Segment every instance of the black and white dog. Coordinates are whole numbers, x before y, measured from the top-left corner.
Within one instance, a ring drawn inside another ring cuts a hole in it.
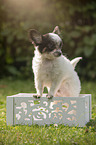
[[[29,30],[29,35],[30,41],[34,44],[35,50],[35,57],[34,55],[32,66],[34,74],[35,81],[35,85],[37,92],[37,98],[41,97],[43,92],[44,87],[47,87],[48,91],[47,99],[48,98],[52,98],[53,96],[68,97],[78,97],[81,89],[80,81],[78,76],[74,69],[77,63],[81,58],[82,57],[75,58],[74,60],[70,61],[64,56],[62,55],[62,51],[61,51],[63,44],[61,39],[59,36],[59,31],[60,33],[58,26],[56,26],[53,32],[48,34],[42,35],[36,30],[33,29]]]

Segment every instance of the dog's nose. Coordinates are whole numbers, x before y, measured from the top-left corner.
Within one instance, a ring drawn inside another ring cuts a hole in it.
[[[56,51],[55,53],[54,51],[54,56],[57,57],[61,56],[62,52],[60,51]]]

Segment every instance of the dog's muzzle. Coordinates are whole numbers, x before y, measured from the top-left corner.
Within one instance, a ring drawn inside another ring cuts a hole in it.
[[[53,53],[55,57],[57,57],[61,56],[62,52],[61,50],[55,50],[57,51],[53,51],[55,52]]]

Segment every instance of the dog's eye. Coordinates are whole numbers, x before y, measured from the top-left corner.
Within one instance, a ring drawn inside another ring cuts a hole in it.
[[[50,43],[47,45],[48,50],[51,51],[57,47],[53,44],[51,43]]]

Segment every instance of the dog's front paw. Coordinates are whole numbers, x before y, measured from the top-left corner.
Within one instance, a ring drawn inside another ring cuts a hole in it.
[[[49,99],[52,99],[54,97],[51,95],[47,95],[45,96]]]
[[[39,95],[33,95],[34,98],[38,99],[42,96]]]

